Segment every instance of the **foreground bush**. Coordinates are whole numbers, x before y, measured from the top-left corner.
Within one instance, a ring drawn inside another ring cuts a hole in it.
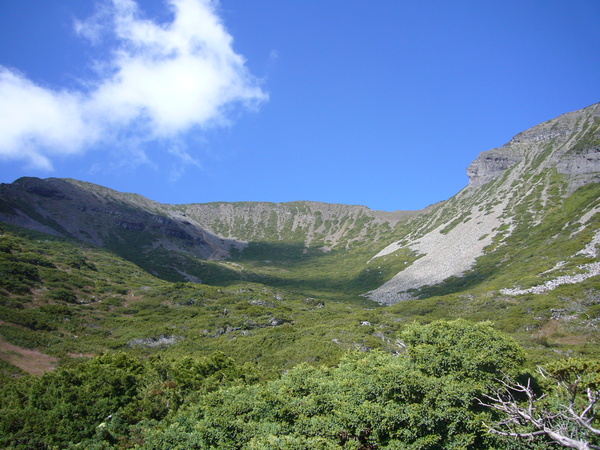
[[[38,379],[26,378],[3,392],[0,425],[0,445],[6,448],[67,448],[226,449],[382,449],[549,448],[546,441],[523,441],[489,432],[485,425],[501,421],[501,412],[483,405],[480,399],[493,395],[502,385],[500,380],[517,380],[523,364],[523,350],[514,342],[487,325],[458,321],[409,326],[401,336],[408,350],[397,356],[379,351],[348,353],[335,368],[317,367],[301,364],[274,380],[260,383],[248,367],[240,367],[221,354],[202,360],[187,358],[166,362],[158,358],[143,360],[122,353],[103,356],[72,368],[64,368]]]
[[[248,384],[249,380],[248,374],[230,359],[219,353],[210,358],[200,359],[185,358],[175,361],[165,361],[158,357],[145,360],[120,352],[97,357],[76,366],[63,368],[37,379],[33,377],[24,377],[2,388],[0,400],[0,448],[65,448],[75,444],[97,439],[104,441],[103,446],[129,442],[129,427],[141,420],[162,420],[175,413],[182,404],[193,397],[238,381]],[[107,423],[111,425],[113,433],[101,433]]]

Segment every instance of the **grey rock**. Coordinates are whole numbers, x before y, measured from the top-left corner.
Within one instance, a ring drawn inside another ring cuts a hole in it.
[[[512,167],[521,161],[522,157],[516,154],[509,148],[502,147],[481,153],[479,157],[467,168],[467,174],[470,179],[469,187],[475,188],[483,185],[499,177],[508,169]]]

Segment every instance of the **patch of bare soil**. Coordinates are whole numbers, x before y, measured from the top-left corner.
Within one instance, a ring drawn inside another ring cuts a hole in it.
[[[539,331],[535,335],[536,338],[548,338],[557,333],[561,330],[561,325],[559,321],[553,319],[546,322]]]
[[[30,374],[38,376],[53,370],[55,365],[58,361],[58,359],[35,350],[23,348],[10,343],[0,336],[0,359],[16,366]]]
[[[581,345],[589,342],[591,338],[590,336],[572,334],[565,331],[563,324],[558,320],[553,319],[548,321],[534,336],[537,340],[551,340],[551,341],[561,345]]]
[[[570,335],[563,337],[555,338],[556,342],[562,345],[581,345],[593,342],[593,338],[587,336],[575,335]]]

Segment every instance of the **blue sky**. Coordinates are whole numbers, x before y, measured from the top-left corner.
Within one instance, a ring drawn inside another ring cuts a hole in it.
[[[600,3],[596,0],[445,1],[285,0],[143,0],[82,1],[78,0],[0,0],[0,182],[11,182],[22,176],[77,178],[167,203],[227,201],[287,201],[304,200],[363,205],[379,210],[420,209],[454,195],[467,185],[466,168],[481,152],[504,144],[514,135],[541,122],[600,101]]]

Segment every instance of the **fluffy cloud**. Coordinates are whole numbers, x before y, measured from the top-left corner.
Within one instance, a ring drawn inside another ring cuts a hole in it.
[[[5,159],[27,159],[33,166],[48,169],[52,167],[49,157],[54,154],[66,154],[79,152],[91,140],[95,138],[95,129],[93,125],[85,123],[82,112],[82,98],[74,93],[53,91],[37,86],[24,77],[0,66],[0,155]]]
[[[97,44],[105,40],[114,43],[109,60],[95,62],[100,72],[97,80],[87,80],[90,87],[86,92],[59,92],[38,86],[14,71],[0,67],[0,156],[9,159],[24,158],[37,167],[51,168],[51,155],[81,152],[103,139],[134,131],[148,139],[178,139],[189,131],[228,123],[227,111],[230,106],[239,104],[252,108],[266,100],[267,96],[246,69],[243,57],[233,51],[231,38],[216,13],[213,2],[206,0],[168,0],[173,13],[172,23],[159,24],[143,18],[137,4],[132,0],[111,0],[93,18],[75,24],[79,34]]]

